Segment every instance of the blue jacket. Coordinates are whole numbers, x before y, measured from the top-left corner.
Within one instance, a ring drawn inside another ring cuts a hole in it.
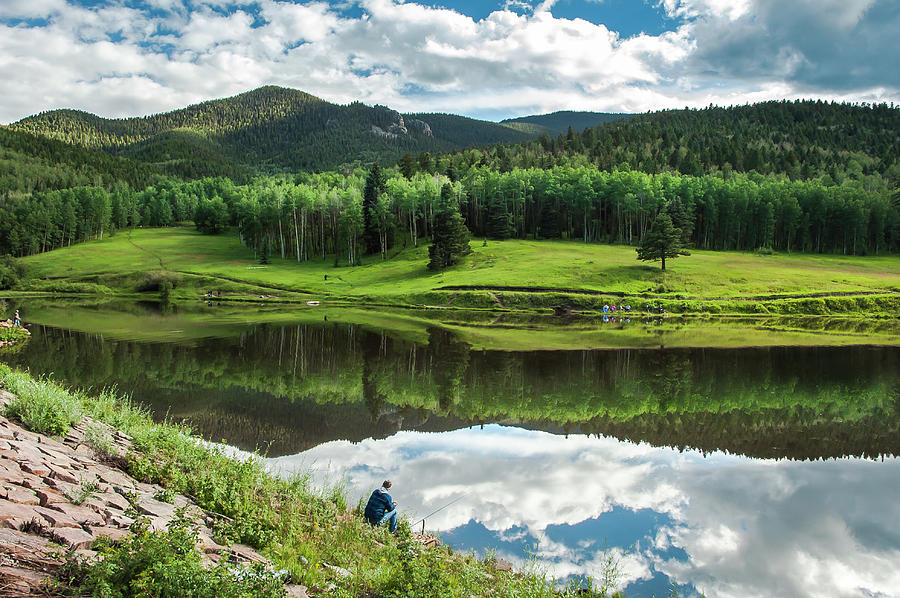
[[[365,519],[371,524],[375,525],[379,523],[383,516],[394,509],[392,498],[382,486],[372,492],[365,508],[364,515]]]

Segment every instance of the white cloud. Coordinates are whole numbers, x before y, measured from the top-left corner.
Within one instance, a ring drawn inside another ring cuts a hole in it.
[[[681,585],[691,583],[708,596],[727,597],[761,596],[800,598],[818,596],[900,596],[900,505],[893,499],[900,491],[900,459],[878,463],[856,459],[806,462],[766,461],[716,453],[704,457],[697,453],[574,435],[566,437],[493,425],[441,434],[402,432],[383,440],[326,443],[303,454],[267,460],[270,465],[283,471],[314,471],[333,482],[345,473],[352,500],[366,495],[386,477],[394,481],[394,497],[413,520],[461,497],[455,504],[427,519],[428,528],[448,532],[475,520],[492,532],[503,556],[524,565],[523,555],[503,548],[503,541],[526,537],[539,541],[535,554],[553,575],[595,574],[603,570],[603,539],[576,531],[585,522],[605,523],[604,514],[652,511],[664,517],[658,527],[648,526],[638,548],[610,544],[610,551],[620,559],[623,584],[662,572]],[[688,553],[687,561],[664,556],[671,547]],[[604,529],[615,540],[615,522],[589,529]],[[552,527],[567,526],[568,533],[547,533]]]
[[[784,3],[773,0],[663,0],[664,9],[684,22],[676,31],[623,38],[602,24],[553,18],[550,2],[528,3],[533,11],[499,9],[480,21],[451,10],[392,0],[359,0],[364,16],[351,19],[332,3],[279,0],[239,0],[215,2],[152,0],[153,12],[115,1],[97,8],[83,8],[58,0],[13,0],[0,6],[0,21],[28,16],[49,18],[47,25],[0,26],[0,77],[10,83],[10,92],[0,97],[0,122],[9,122],[41,110],[72,106],[112,117],[169,110],[189,103],[238,93],[263,84],[289,85],[339,103],[358,100],[389,105],[404,111],[445,111],[493,117],[562,109],[633,111],[790,97],[865,100],[900,99],[900,73],[888,67],[899,12],[884,0],[830,0],[826,11],[811,0]]]

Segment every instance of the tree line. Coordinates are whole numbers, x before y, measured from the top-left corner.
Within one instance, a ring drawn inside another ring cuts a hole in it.
[[[59,248],[134,226],[169,226],[193,220],[202,232],[217,233],[234,226],[244,244],[255,252],[300,261],[332,258],[336,264],[358,265],[366,254],[386,258],[393,249],[419,246],[457,212],[472,235],[494,239],[560,239],[638,245],[657,215],[664,211],[682,234],[682,246],[718,250],[771,250],[866,255],[900,251],[900,202],[886,188],[870,185],[864,177],[829,185],[822,180],[792,181],[785,177],[744,174],[691,176],[674,173],[649,174],[632,170],[602,170],[593,166],[515,169],[505,172],[478,166],[451,177],[418,171],[409,178],[394,169],[357,169],[347,174],[334,172],[258,178],[243,186],[223,177],[186,182],[164,181],[140,191],[81,187],[36,193],[30,199],[11,197],[0,203],[0,254],[23,256]]]
[[[567,133],[554,138],[544,134],[534,141],[452,152],[437,158],[444,168],[451,163],[456,170],[465,170],[472,165],[485,165],[504,172],[516,168],[551,168],[558,165],[593,165],[602,170],[636,170],[649,173],[676,172],[691,175],[743,172],[785,175],[792,180],[824,179],[826,185],[840,184],[847,178],[872,177],[872,183],[895,189],[900,182],[900,108],[890,104],[854,104],[807,100],[803,101],[773,101],[741,106],[659,111],[638,115],[578,131],[570,127]]]

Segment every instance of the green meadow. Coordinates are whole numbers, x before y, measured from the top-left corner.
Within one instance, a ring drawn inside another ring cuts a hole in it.
[[[207,290],[222,291],[225,301],[252,300],[303,302],[310,300],[392,305],[515,309],[544,309],[563,304],[577,309],[596,310],[606,302],[661,302],[669,311],[685,313],[756,313],[761,303],[772,307],[763,311],[818,314],[862,312],[893,316],[900,296],[900,256],[855,257],[830,255],[697,251],[671,262],[664,273],[657,265],[637,262],[634,247],[588,244],[575,241],[472,241],[472,255],[440,274],[426,271],[427,245],[396,250],[384,262],[378,256],[366,257],[361,267],[336,266],[333,254],[302,263],[276,253],[265,266],[232,234],[209,236],[184,227],[125,231],[108,238],[25,258],[29,277],[24,289],[54,293],[103,292],[110,294],[136,294],[148,278],[163,273],[175,282],[174,298],[195,298]],[[806,303],[778,305],[789,301]],[[858,297],[872,298],[858,303]]]

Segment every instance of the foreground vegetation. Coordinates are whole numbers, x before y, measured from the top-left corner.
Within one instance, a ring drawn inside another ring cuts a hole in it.
[[[457,265],[436,274],[425,269],[428,258],[426,246],[391,252],[390,259],[370,258],[357,268],[335,268],[329,256],[300,264],[290,259],[272,258],[269,264],[261,265],[235,235],[203,235],[188,228],[128,231],[97,241],[26,258],[27,278],[17,289],[52,293],[149,294],[155,298],[166,288],[171,298],[196,299],[208,290],[221,291],[224,300],[287,301],[303,302],[314,299],[333,302],[529,310],[565,305],[582,310],[598,310],[606,303],[627,303],[640,312],[645,305],[661,306],[670,313],[814,314],[853,313],[896,317],[900,303],[900,256],[865,257],[694,251],[663,273],[655,266],[638,264],[633,248],[572,242],[518,241],[472,243],[472,253]]]
[[[292,579],[330,596],[467,597],[472,595],[533,596],[607,595],[605,588],[582,590],[580,585],[561,588],[536,569],[508,575],[495,569],[493,562],[456,554],[444,548],[425,549],[410,539],[408,524],[396,539],[382,528],[372,529],[346,500],[340,488],[314,489],[305,476],[282,480],[267,473],[255,457],[242,462],[227,457],[221,449],[203,443],[182,426],[154,423],[146,411],[109,391],[94,396],[68,391],[47,380],[35,380],[0,363],[0,386],[17,396],[5,413],[35,432],[57,436],[63,434],[86,414],[130,435],[135,449],[128,457],[128,472],[137,478],[158,483],[175,492],[192,496],[202,508],[224,515],[214,530],[221,539],[245,543],[263,550],[275,564],[288,570]],[[168,595],[209,596],[209,588],[190,587],[191,582],[215,583],[218,578],[193,575],[177,576],[196,558],[173,558],[155,535],[143,534],[143,545],[130,545],[112,557],[132,562],[139,555],[156,555],[158,568],[149,568],[171,584]],[[108,564],[108,574],[96,570],[89,578],[115,584],[104,596],[130,596],[124,579]],[[175,530],[169,540],[177,540],[171,551],[186,551],[185,529]],[[344,567],[350,575],[338,573],[333,567]]]

